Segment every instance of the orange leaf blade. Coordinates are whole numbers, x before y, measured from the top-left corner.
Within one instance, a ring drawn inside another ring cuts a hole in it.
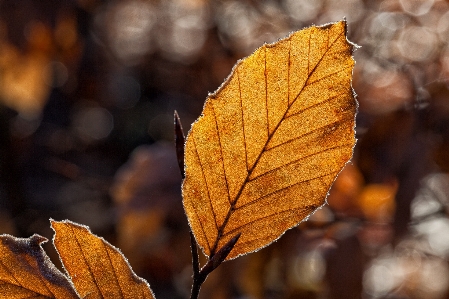
[[[208,256],[212,255],[238,233],[242,235],[226,259],[231,259],[266,246],[278,238],[287,230],[295,226],[324,204],[329,189],[337,175],[352,156],[355,139],[354,127],[357,104],[351,85],[352,70],[354,65],[352,56],[353,46],[346,38],[346,23],[342,21],[321,27],[312,27],[299,31],[272,45],[265,45],[258,49],[250,56],[238,62],[230,75],[219,89],[206,100],[202,114],[193,125],[187,137],[185,151],[186,176],[183,185],[183,204],[192,229],[199,244]]]
[[[147,282],[135,275],[126,259],[120,251],[102,238],[93,235],[87,227],[68,221],[57,222],[56,220],[51,222],[52,227],[55,232],[55,236],[53,241],[66,270],[71,277],[76,289],[82,297],[95,298],[155,298]]]
[[[43,237],[36,235],[26,239],[13,237],[8,235],[0,235],[0,298],[16,299],[23,298],[58,298],[62,299],[79,298],[73,286],[69,281],[51,262],[40,245],[48,240]]]

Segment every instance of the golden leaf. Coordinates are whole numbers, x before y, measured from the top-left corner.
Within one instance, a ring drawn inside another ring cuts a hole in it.
[[[48,240],[38,234],[26,239],[21,238],[17,238],[7,235],[0,235],[0,298],[10,299],[29,298],[58,298],[62,299],[79,298],[73,286],[69,281],[51,262],[40,245]]]
[[[198,243],[210,258],[237,233],[241,233],[241,237],[226,259],[230,259],[262,248],[277,239],[288,229],[296,225],[325,203],[326,195],[336,176],[351,157],[355,143],[354,130],[357,103],[351,85],[351,76],[354,63],[352,56],[353,46],[346,38],[346,22],[342,21],[321,27],[311,27],[297,32],[274,44],[264,45],[247,58],[238,62],[230,75],[220,88],[206,99],[202,114],[192,127],[187,137],[185,148],[185,179],[183,185],[183,204],[190,224]]]
[[[155,298],[147,282],[135,275],[126,259],[119,250],[103,239],[92,234],[87,227],[68,221],[57,222],[52,220],[51,225],[55,232],[54,243],[66,270],[70,276],[77,291],[83,298],[128,298],[132,299],[137,298]]]

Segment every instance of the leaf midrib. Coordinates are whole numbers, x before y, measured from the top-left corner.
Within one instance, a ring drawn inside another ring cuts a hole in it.
[[[304,89],[309,83],[309,80],[316,70],[322,61],[334,44],[341,36],[344,32],[339,33],[338,35],[330,45],[328,45],[327,49],[309,74],[306,80],[298,93],[292,102],[288,102],[288,106],[281,119],[273,130],[271,134],[268,131],[268,137],[266,142],[264,146],[255,160],[254,164],[248,169],[246,178],[242,183],[240,188],[235,197],[235,199],[230,202],[230,206],[228,211],[223,222],[219,227],[217,232],[217,236],[211,250],[209,258],[210,259],[213,257],[217,249],[218,244],[221,239],[223,235],[224,228],[225,228],[232,214],[235,209],[235,206],[239,198],[242,193],[244,188],[249,181],[249,179],[253,171],[257,166],[263,153],[266,151],[267,146],[276,132],[280,125],[286,117],[290,109],[294,104]],[[290,78],[290,64],[291,42],[292,36],[288,37],[289,44],[288,75]],[[310,62],[310,43],[311,33],[309,36],[308,63]],[[267,81],[265,81],[265,86],[266,94],[268,93],[267,88]],[[239,71],[237,66],[235,70],[237,77]],[[265,80],[267,80],[266,69],[265,70]],[[266,56],[265,58],[265,66],[266,64]],[[327,33],[329,34],[329,30]],[[240,92],[240,85],[239,90]],[[246,153],[246,147],[245,150]]]

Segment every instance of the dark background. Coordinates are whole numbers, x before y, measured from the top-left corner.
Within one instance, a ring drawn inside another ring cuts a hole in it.
[[[225,1],[212,0],[116,1],[84,0],[0,0],[0,232],[26,238],[34,233],[53,238],[48,219],[69,219],[86,225],[122,250],[137,274],[147,279],[158,298],[187,298],[190,286],[191,266],[187,220],[183,212],[180,187],[181,179],[177,165],[173,140],[173,110],[178,110],[186,133],[201,111],[205,98],[222,83],[237,60],[248,55],[265,42],[273,42],[293,31],[314,24],[318,25],[347,18],[349,39],[362,47],[356,51],[353,87],[358,95],[357,138],[354,157],[337,179],[328,198],[329,205],[318,212],[310,220],[289,231],[276,243],[258,252],[223,264],[209,277],[202,290],[200,298],[449,298],[449,220],[446,215],[449,198],[449,115],[449,2],[440,0],[333,1],[329,0]],[[55,263],[60,264],[50,243],[45,246]]]

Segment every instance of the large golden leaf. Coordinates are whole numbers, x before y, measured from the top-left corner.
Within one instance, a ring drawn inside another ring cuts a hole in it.
[[[354,61],[352,57],[353,45],[346,39],[346,23],[342,21],[321,27],[311,27],[297,32],[274,44],[262,46],[250,56],[238,62],[230,75],[220,88],[206,99],[202,114],[192,127],[187,137],[185,148],[185,179],[183,185],[183,204],[191,226],[198,243],[208,256],[212,256],[237,233],[241,233],[240,238],[226,259],[231,259],[268,245],[324,204],[327,193],[336,176],[351,157],[355,143],[354,130],[356,109],[357,105],[351,85],[351,78]]]
[[[51,225],[55,232],[54,244],[59,254],[65,268],[70,276],[77,291],[81,297],[90,299],[99,298],[145,299],[154,298],[151,290],[147,282],[135,275],[125,257],[121,254],[119,250],[103,239],[92,234],[87,227],[68,221],[57,222],[52,220]]]
[[[0,235],[0,298],[9,299],[36,298],[51,298],[62,299],[79,298],[73,286],[67,278],[52,264],[40,245],[48,240],[36,234],[27,239],[17,238],[7,235]]]

